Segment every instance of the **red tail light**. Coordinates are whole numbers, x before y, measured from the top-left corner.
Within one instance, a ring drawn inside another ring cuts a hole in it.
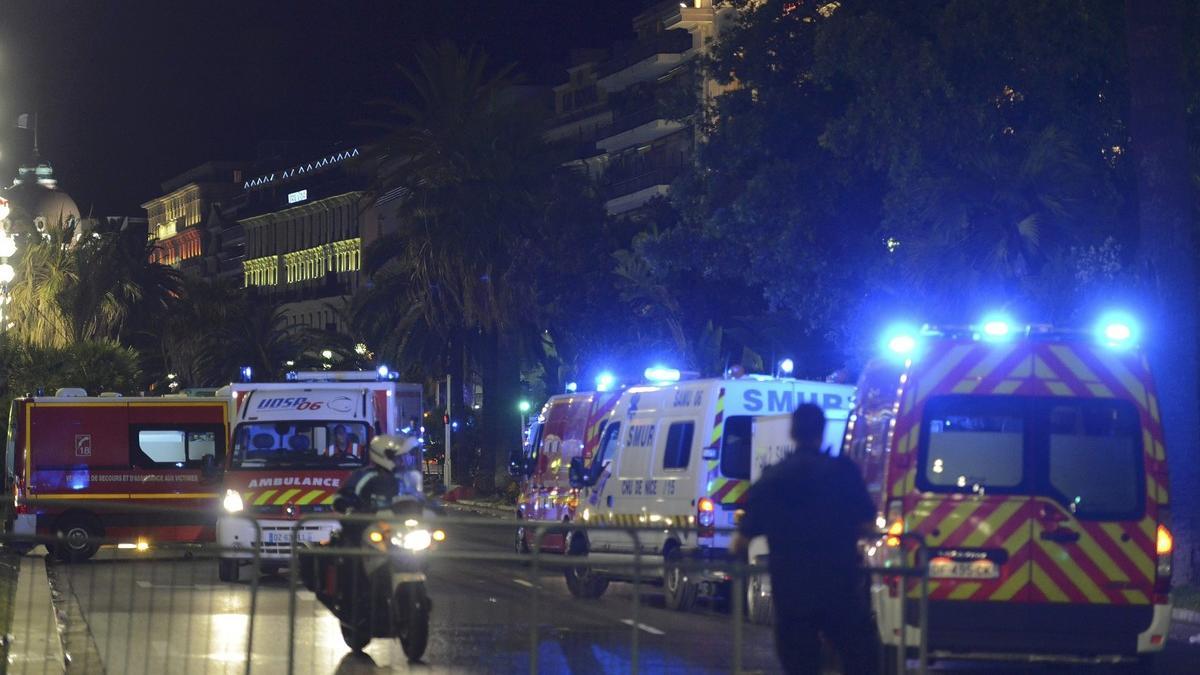
[[[697,501],[697,522],[700,529],[699,537],[710,537],[714,535],[715,515],[715,505],[712,499],[704,497]]]

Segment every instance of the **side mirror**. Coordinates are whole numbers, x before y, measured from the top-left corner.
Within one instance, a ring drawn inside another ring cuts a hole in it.
[[[205,455],[201,461],[201,473],[206,478],[213,478],[220,472],[214,455]]]
[[[577,488],[587,487],[593,483],[589,480],[590,476],[585,468],[581,457],[573,457],[570,462],[568,472],[569,481],[572,487]]]

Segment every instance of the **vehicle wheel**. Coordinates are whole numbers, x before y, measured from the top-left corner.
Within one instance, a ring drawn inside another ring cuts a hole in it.
[[[680,611],[688,611],[694,606],[697,594],[697,584],[689,579],[683,568],[683,555],[677,547],[671,549],[666,555],[664,579],[664,588],[666,595],[666,606],[670,609]]]
[[[750,579],[747,588],[747,617],[750,622],[757,625],[770,625],[773,620],[773,600],[771,594],[763,592],[762,575],[756,575]]]
[[[76,514],[63,517],[56,523],[55,530],[58,540],[52,547],[54,555],[58,560],[66,562],[79,562],[91,558],[98,550],[103,533],[102,529],[98,521],[93,517],[81,514]]]
[[[425,654],[425,648],[430,642],[430,616],[433,605],[423,586],[411,587],[405,590],[403,586],[396,590],[396,595],[391,605],[404,613],[403,620],[398,622],[401,630],[396,632],[408,661],[419,661]]]
[[[218,575],[221,582],[235,582],[239,581],[240,571],[239,561],[233,559],[219,559],[218,564]]]
[[[342,622],[341,627],[342,636],[347,646],[352,650],[356,652],[362,651],[371,641],[371,632],[368,625],[359,625],[355,626]]]
[[[588,599],[596,599],[603,595],[610,583],[607,579],[595,573],[590,566],[583,565],[566,568],[564,572],[566,584],[573,597]],[[587,542],[579,537],[571,537],[569,545],[568,555],[587,555]]]

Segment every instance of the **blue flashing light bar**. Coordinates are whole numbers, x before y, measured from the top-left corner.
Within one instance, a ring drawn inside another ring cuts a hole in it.
[[[648,381],[656,383],[675,382],[681,380],[681,372],[677,369],[669,368],[661,366],[654,366],[644,370],[644,376]]]
[[[380,378],[387,379],[390,371],[387,365],[381,365],[377,367],[377,372]]]
[[[789,376],[794,372],[795,363],[791,358],[785,358],[779,362],[779,371],[782,375]]]

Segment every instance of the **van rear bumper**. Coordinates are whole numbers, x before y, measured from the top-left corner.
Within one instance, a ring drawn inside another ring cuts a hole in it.
[[[1165,646],[1170,622],[1170,605],[1105,605],[930,601],[929,606],[929,625],[928,646],[931,653],[1017,658],[1031,660],[1113,661],[1162,650]],[[899,601],[886,595],[886,589],[874,588],[875,609],[879,613],[881,637],[886,644],[899,644]],[[906,607],[906,645],[915,646],[919,639],[917,601],[909,600]]]

